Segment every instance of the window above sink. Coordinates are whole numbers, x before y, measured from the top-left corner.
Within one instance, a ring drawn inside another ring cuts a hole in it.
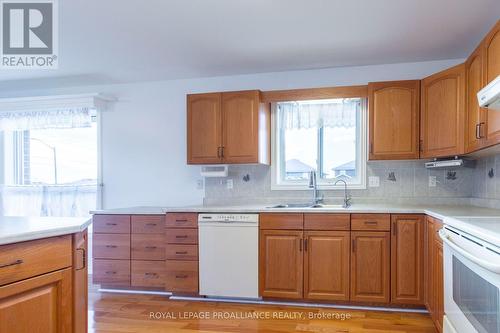
[[[308,190],[308,175],[310,171],[316,171],[318,176],[317,182],[321,189],[340,189],[344,186],[333,186],[334,182],[340,178],[346,181],[350,189],[366,189],[366,135],[367,131],[366,98],[337,98],[331,99],[278,102],[272,104],[272,190]]]

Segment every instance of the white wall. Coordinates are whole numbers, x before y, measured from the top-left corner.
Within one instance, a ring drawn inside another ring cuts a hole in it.
[[[230,90],[257,89],[267,90],[366,84],[371,81],[418,79],[463,61],[463,59],[430,62],[352,67],[221,77],[98,86],[89,86],[47,89],[39,88],[40,83],[27,84],[20,90],[16,84],[12,89],[2,89],[0,97],[8,97],[97,92],[115,96],[118,100],[102,117],[102,164],[104,187],[103,200],[104,208],[144,205],[159,205],[164,206],[198,204],[202,202],[204,191],[196,189],[196,181],[199,177],[199,167],[186,165],[186,110],[185,99],[187,93]]]

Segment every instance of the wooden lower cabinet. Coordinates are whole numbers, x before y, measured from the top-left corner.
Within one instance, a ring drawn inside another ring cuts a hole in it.
[[[87,255],[88,251],[88,235],[87,230],[84,231],[79,233],[73,234],[73,283],[72,287],[73,297],[73,333],[87,333],[88,329],[88,263]]]
[[[444,305],[444,292],[443,269],[443,248],[442,241],[437,234],[442,226],[442,222],[440,220],[427,216],[425,226],[426,226],[425,249],[426,254],[425,269],[426,282],[425,295],[425,304],[439,332],[442,332],[443,327]]]
[[[424,238],[425,216],[421,215],[410,214],[406,215],[392,215],[391,258],[391,302],[401,304],[424,305],[424,274],[423,270],[424,250]]]
[[[350,231],[306,231],[304,235],[304,298],[308,299],[349,301],[350,234]]]
[[[260,237],[259,280],[260,295],[263,297],[276,298],[299,299],[303,297],[303,231],[291,230],[260,230]]]
[[[72,279],[71,268],[68,268],[10,284],[0,287],[0,333],[48,333],[73,332],[72,327],[72,322],[71,289]]]
[[[355,231],[351,233],[351,252],[351,272],[350,299],[353,301],[358,301],[378,303],[388,303],[390,299],[390,232],[375,232]]]

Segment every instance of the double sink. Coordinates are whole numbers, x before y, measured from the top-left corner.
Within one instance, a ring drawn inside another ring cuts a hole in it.
[[[344,205],[339,204],[335,205],[331,204],[325,204],[317,203],[319,204],[305,203],[289,203],[285,204],[280,204],[272,206],[266,207],[268,208],[275,209],[284,208],[282,209],[299,208],[310,208],[337,209],[345,209]]]

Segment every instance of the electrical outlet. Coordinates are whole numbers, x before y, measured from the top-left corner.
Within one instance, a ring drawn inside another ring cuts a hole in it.
[[[380,178],[377,176],[370,176],[369,179],[369,187],[379,187],[380,185]]]
[[[203,190],[204,188],[204,180],[202,179],[198,179],[196,183],[196,189],[199,190]]]
[[[233,179],[227,179],[226,184],[227,189],[233,189]]]
[[[436,187],[437,183],[437,181],[436,176],[429,176],[429,187]]]

